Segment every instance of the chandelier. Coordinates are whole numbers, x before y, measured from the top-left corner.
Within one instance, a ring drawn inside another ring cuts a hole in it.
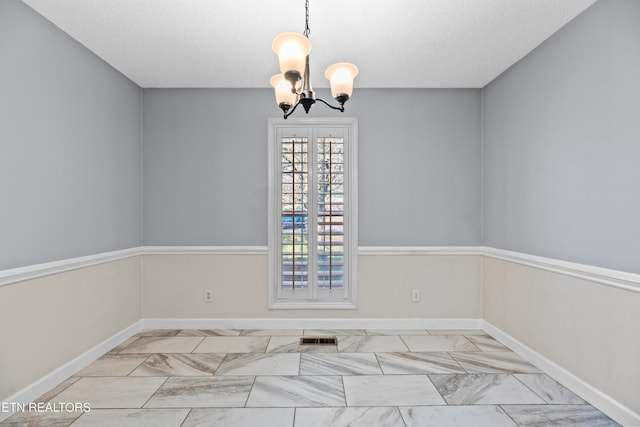
[[[321,98],[316,98],[310,82],[309,59],[309,54],[311,50],[309,20],[309,1],[306,0],[305,6],[306,10],[306,18],[304,34],[290,32],[281,34],[275,37],[272,43],[273,50],[278,56],[281,74],[274,75],[269,82],[275,89],[276,102],[284,113],[284,120],[294,112],[298,105],[302,105],[307,114],[312,106],[318,100],[331,108],[343,112],[345,102],[352,96],[354,78],[358,75],[358,67],[349,63],[337,63],[328,67],[325,72],[325,76],[330,82],[332,96],[340,105],[335,107]]]

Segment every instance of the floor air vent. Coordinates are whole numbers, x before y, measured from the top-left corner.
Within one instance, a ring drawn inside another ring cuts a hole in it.
[[[301,337],[300,340],[300,345],[337,345],[337,337]]]

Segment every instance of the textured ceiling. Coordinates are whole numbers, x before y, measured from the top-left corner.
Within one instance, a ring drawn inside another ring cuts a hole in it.
[[[354,86],[365,88],[390,88],[483,87],[594,2],[589,0],[310,0],[311,79],[314,87],[328,87],[323,72],[329,64],[346,61],[354,63],[361,69]],[[282,32],[303,32],[305,12],[303,0],[22,0],[27,4],[142,87],[198,87],[243,88],[269,87],[269,78],[278,72],[277,59],[271,48],[272,37]]]

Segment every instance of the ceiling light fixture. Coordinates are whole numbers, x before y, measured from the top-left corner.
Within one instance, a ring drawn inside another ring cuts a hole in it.
[[[309,1],[306,0],[305,6],[306,10],[306,20],[304,33],[284,33],[275,37],[272,43],[273,50],[278,56],[281,74],[274,75],[269,82],[275,89],[276,103],[284,111],[284,120],[293,113],[298,105],[302,104],[307,114],[312,106],[317,100],[331,108],[343,112],[345,102],[352,96],[354,78],[358,75],[358,67],[349,63],[337,63],[328,67],[325,72],[325,77],[330,80],[331,93],[338,103],[339,107],[334,106],[320,98],[316,98],[310,82],[309,59],[309,54],[311,50],[309,20]]]

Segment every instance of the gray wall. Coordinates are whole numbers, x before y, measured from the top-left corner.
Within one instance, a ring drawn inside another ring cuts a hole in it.
[[[141,245],[140,114],[140,89],[134,84],[24,4],[18,0],[0,0],[0,269],[16,267],[137,246]]]
[[[267,118],[279,116],[272,89],[145,89],[144,94],[144,245],[267,245]],[[481,148],[480,143],[480,91],[471,89],[429,90],[376,90],[358,89],[343,115],[317,103],[308,117],[357,117],[359,121],[359,232],[361,245],[474,245],[480,243]],[[326,99],[331,98],[324,90],[317,94]],[[306,117],[303,111],[296,111],[295,117]]]
[[[632,0],[601,0],[481,91],[461,89],[441,90],[357,90],[344,115],[317,104],[310,116],[358,116],[360,127],[360,245],[484,245],[640,273],[640,166],[640,78],[640,2]],[[0,269],[142,245],[141,198],[144,204],[144,245],[267,245],[266,118],[278,116],[270,89],[227,90],[144,90],[142,106],[139,88],[17,0],[1,0],[0,9]],[[140,190],[141,138],[141,106],[144,110],[144,198]],[[484,180],[482,215],[480,181]]]
[[[640,0],[604,0],[598,2],[486,87],[483,91],[484,133],[484,245],[632,272],[640,272]]]

